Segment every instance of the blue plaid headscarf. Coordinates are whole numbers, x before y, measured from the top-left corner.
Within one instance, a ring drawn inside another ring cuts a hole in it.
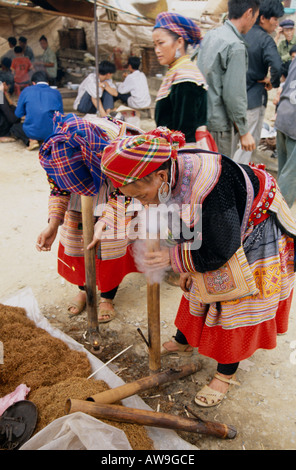
[[[183,37],[188,43],[196,45],[200,43],[201,39],[201,31],[194,21],[188,18],[178,14],[167,12],[163,12],[157,15],[155,24],[154,29],[159,28],[163,28],[168,29]]]
[[[101,171],[101,155],[104,149],[110,142],[106,132],[99,127],[73,114],[64,115],[56,111],[54,118],[54,126],[53,133],[42,145],[39,152],[40,165],[44,168],[48,176],[53,179],[60,189],[79,194],[91,196],[99,192],[101,186],[105,180],[105,176]]]

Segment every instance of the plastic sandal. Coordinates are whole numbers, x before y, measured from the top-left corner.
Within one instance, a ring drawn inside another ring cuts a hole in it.
[[[173,336],[170,341],[172,341],[176,344],[178,345],[178,350],[174,351],[171,351],[165,348],[163,344],[160,352],[161,356],[174,355],[183,356],[188,356],[188,357],[192,356],[193,352],[193,348],[187,351],[188,346],[190,348],[192,347],[188,344],[186,344],[184,345],[177,342]]]
[[[111,321],[116,317],[116,313],[114,309],[108,309],[100,308],[99,306],[99,310],[98,323],[107,323]],[[113,299],[101,298],[99,302],[99,305],[106,303],[108,303],[112,305],[113,307]],[[109,317],[100,319],[99,317]]]
[[[84,309],[86,305],[86,301],[78,301],[74,300],[69,304],[67,309],[70,315],[71,316],[75,316],[80,314]],[[76,313],[70,312],[71,308],[76,308],[77,310],[77,312]]]
[[[225,397],[229,391],[230,387],[228,389],[225,393],[220,392],[211,388],[206,384],[197,394],[195,398],[195,403],[200,406],[205,407],[210,407],[215,406],[222,402]],[[215,378],[230,385],[240,385],[240,383],[234,380],[234,377],[229,379],[225,377],[223,377],[219,374],[215,374]]]

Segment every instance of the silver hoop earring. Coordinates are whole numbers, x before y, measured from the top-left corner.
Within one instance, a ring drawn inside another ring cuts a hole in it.
[[[171,183],[167,182],[168,183],[163,182],[162,183],[159,189],[158,190],[158,196],[159,202],[164,204],[168,202],[171,197]],[[168,186],[168,190],[167,192],[163,190],[163,187],[166,183]]]

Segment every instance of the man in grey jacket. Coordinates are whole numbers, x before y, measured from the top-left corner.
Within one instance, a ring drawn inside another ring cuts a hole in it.
[[[291,208],[296,199],[296,129],[295,125],[296,113],[296,60],[294,59],[290,65],[288,75],[283,86],[277,111],[277,115],[275,123],[275,127],[277,131],[278,170],[278,178],[277,182],[282,193],[287,203]]]
[[[198,54],[197,65],[205,77],[208,85],[208,129],[216,142],[219,152],[233,158],[239,140],[243,149],[250,151],[255,150],[255,143],[252,135],[248,132],[247,111],[246,75],[248,64],[248,58],[246,44],[242,35],[247,33],[255,24],[259,11],[260,0],[228,0],[228,18],[222,26],[208,32],[203,39],[200,50]]]
[[[268,100],[268,91],[272,89],[280,87],[280,80],[282,73],[282,61],[275,42],[271,35],[278,26],[280,17],[284,15],[284,8],[280,0],[263,0],[260,5],[259,15],[256,23],[250,31],[246,34],[245,39],[248,45],[248,51],[249,63],[247,73],[247,87],[248,109],[247,113],[248,125],[248,130],[252,135],[257,146],[260,142],[261,132]],[[234,160],[239,163],[248,164],[255,156],[250,152],[244,151],[244,149],[238,149],[234,156]]]

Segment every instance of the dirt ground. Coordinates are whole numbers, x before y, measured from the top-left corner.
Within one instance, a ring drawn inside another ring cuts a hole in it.
[[[192,376],[162,387],[144,392],[140,396],[152,409],[185,416],[184,406],[188,404],[202,419],[230,424],[237,428],[237,437],[231,441],[189,433],[180,433],[181,437],[202,450],[281,450],[296,449],[296,354],[296,299],[293,301],[288,334],[278,336],[278,347],[272,351],[260,350],[247,360],[241,363],[237,375],[240,387],[234,386],[220,406],[207,409],[200,408],[194,404],[194,396],[203,385],[209,382],[215,371],[216,363],[212,360],[195,353],[191,361],[200,361],[203,369]],[[27,286],[32,289],[42,313],[52,324],[89,348],[85,338],[87,326],[87,314],[85,310],[80,316],[70,318],[67,312],[68,301],[77,293],[77,288],[63,280],[57,273],[57,239],[51,252],[39,253],[35,247],[37,236],[47,224],[47,208],[49,189],[45,174],[38,161],[38,151],[27,152],[20,142],[1,144],[0,151],[1,172],[0,177],[0,198],[2,202],[0,219],[1,235],[1,278],[0,299],[4,300],[14,294],[20,289]],[[109,365],[125,382],[133,381],[149,374],[148,358],[143,341],[137,331],[139,327],[147,338],[146,280],[142,274],[136,273],[127,276],[122,283],[116,297],[115,306],[119,316],[111,323],[100,326],[101,343],[104,349],[99,357],[104,363],[128,346],[133,345],[128,351]],[[181,295],[181,289],[162,281],[161,288],[161,335],[164,340],[175,334],[174,320]],[[163,358],[162,369],[169,367],[177,368],[185,359]],[[276,161],[268,156],[264,156],[269,164],[276,168]],[[151,122],[145,122],[146,127],[153,126]],[[293,211],[296,216],[295,205]]]

